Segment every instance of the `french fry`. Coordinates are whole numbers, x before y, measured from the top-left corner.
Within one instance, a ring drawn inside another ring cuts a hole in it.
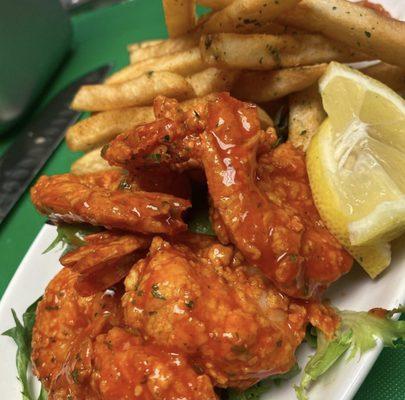
[[[195,0],[162,0],[163,8],[165,16],[166,26],[168,31],[169,37],[177,37],[183,35],[188,32],[192,30],[195,26],[196,22]]]
[[[95,111],[103,111],[126,107],[137,106],[150,105],[158,94],[179,99],[186,99],[195,95],[191,86],[186,79],[179,75],[169,72],[150,72],[142,75],[136,78],[126,82],[114,84],[85,85],[81,87],[72,102],[71,108],[76,110]]]
[[[116,137],[117,135],[138,125],[151,122],[155,119],[153,107],[132,107],[100,112],[78,122],[69,128],[66,135],[67,146],[73,151],[82,151],[86,152],[107,143]],[[182,109],[187,110],[195,108],[213,97],[212,95],[197,98],[193,98],[180,103]]]
[[[153,40],[148,40],[137,43],[134,43],[127,46],[127,48],[128,52],[130,52],[139,49],[146,49],[146,48],[155,46],[164,42],[166,41],[163,39],[151,39]]]
[[[265,72],[253,71],[247,71],[242,73],[236,82],[232,91],[233,95],[243,100],[256,102],[260,103],[274,100],[285,96],[291,93],[302,90],[315,83],[326,70],[327,64],[318,64],[309,66],[289,68]]]
[[[378,64],[362,69],[361,72],[372,77],[373,78],[378,80],[388,86],[392,89],[396,91],[401,91],[405,89],[405,68],[399,67],[384,63],[378,63]]]
[[[306,151],[311,140],[320,125],[326,116],[317,84],[315,84],[299,92],[291,94],[289,97],[289,129],[288,140],[296,147]]]
[[[101,157],[101,146],[87,153],[80,158],[72,164],[71,168],[71,172],[76,175],[80,175],[83,174],[96,172],[113,169],[117,169],[117,167],[113,167],[108,164],[108,162]]]
[[[201,36],[200,47],[202,58],[208,65],[220,68],[266,70],[303,65],[308,65],[332,61],[349,62],[361,61],[368,59],[366,55],[336,43],[320,35],[314,34],[292,34],[274,35],[256,34],[246,35],[228,33],[212,34]]]
[[[258,27],[263,24],[272,21],[287,10],[295,6],[300,0],[279,0],[275,1],[263,0],[235,0],[226,7],[212,15],[204,24],[202,28],[204,33],[235,32],[241,26],[253,25]]]
[[[96,147],[104,144],[110,141],[119,134],[138,125],[151,122],[155,119],[153,107],[134,107],[101,112],[87,118],[79,122],[68,128],[66,135],[66,141],[69,148],[73,151],[88,151]]]
[[[295,8],[284,14],[280,15],[278,19],[281,23],[316,32],[320,32],[328,37],[339,41],[362,52],[391,64],[405,67],[405,23],[384,16],[369,8],[344,0],[302,0]]]
[[[197,3],[203,6],[208,7],[214,10],[221,9],[229,5],[234,1],[232,0],[197,0]]]
[[[188,50],[198,45],[200,36],[198,32],[195,32],[188,34],[175,38],[164,40],[157,44],[152,46],[142,47],[136,47],[136,44],[130,45],[128,49],[130,53],[130,62],[134,63],[149,59],[156,57],[160,57],[183,51]]]
[[[137,77],[149,71],[166,71],[176,73],[182,75],[189,75],[202,70],[207,67],[203,61],[200,54],[199,48],[196,47],[185,51],[171,54],[142,61],[138,63],[132,64],[122,69],[111,76],[106,81],[107,84],[112,84],[124,82]]]
[[[188,77],[187,79],[191,86],[192,86],[197,97],[205,96],[211,93],[225,91],[229,91],[234,83],[235,79],[239,73],[238,71],[225,70],[221,70],[216,68],[209,68]]]

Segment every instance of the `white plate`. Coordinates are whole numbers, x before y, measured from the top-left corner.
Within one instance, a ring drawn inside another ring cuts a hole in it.
[[[0,333],[14,326],[10,309],[14,308],[18,316],[22,315],[26,308],[42,295],[47,284],[61,267],[59,263],[60,251],[53,251],[46,254],[41,254],[57,235],[54,227],[45,225],[36,238],[20,265],[0,302]],[[402,270],[405,266],[405,246],[394,246],[393,258],[392,263],[388,271],[375,281],[371,281],[364,272],[356,268],[349,274],[343,278],[329,290],[328,296],[339,309],[366,310],[374,307],[393,308],[405,302],[405,275]],[[311,400],[351,400],[358,389],[380,353],[382,346],[378,347],[362,356],[360,360],[342,361],[324,376],[311,389],[309,395]],[[16,346],[10,338],[0,336],[0,391],[2,399],[13,400],[21,400],[20,383],[16,378],[17,374],[15,363]],[[278,387],[272,388],[268,395],[263,395],[263,400],[277,399],[282,400],[296,400],[292,385],[300,380],[298,376],[293,380],[287,381]],[[405,20],[405,0],[380,0],[395,17]],[[301,366],[305,364],[310,351],[304,344],[298,351],[298,361]]]

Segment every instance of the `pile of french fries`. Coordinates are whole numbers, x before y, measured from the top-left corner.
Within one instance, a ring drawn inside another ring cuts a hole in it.
[[[273,124],[266,112],[273,102],[283,99],[289,107],[288,138],[295,146],[305,150],[325,115],[317,87],[317,82],[331,61],[349,63],[380,60],[362,71],[398,91],[405,90],[405,23],[386,17],[363,5],[343,0],[197,0],[199,4],[212,8],[211,12],[197,19],[195,0],[162,0],[169,39],[145,41],[128,46],[130,64],[108,78],[103,84],[83,86],[76,95],[71,106],[75,110],[89,111],[95,113],[69,128],[66,139],[71,151],[82,151],[87,153],[72,166],[72,172],[79,174],[112,168],[100,157],[100,148],[119,134],[140,124],[154,121],[152,103],[157,94],[179,99],[184,109],[190,109],[212,93],[225,91],[242,100],[259,104],[259,114],[263,128]]]

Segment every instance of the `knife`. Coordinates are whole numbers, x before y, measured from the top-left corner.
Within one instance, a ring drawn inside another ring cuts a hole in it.
[[[90,72],[76,80],[60,92],[45,106],[44,110],[27,122],[21,130],[17,139],[0,159],[0,223],[2,222],[20,197],[60,143],[64,137],[66,129],[78,119],[81,113],[70,109],[69,106],[76,92],[82,85],[100,83],[111,69],[111,65],[104,65]]]

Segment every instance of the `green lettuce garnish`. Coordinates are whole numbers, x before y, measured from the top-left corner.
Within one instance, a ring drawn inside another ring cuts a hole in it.
[[[57,235],[56,237],[43,253],[44,254],[49,252],[55,248],[59,245],[64,249],[64,254],[70,251],[82,246],[86,243],[84,239],[86,235],[93,233],[99,232],[102,228],[86,224],[70,224],[62,223],[57,225]]]
[[[317,348],[316,352],[310,359],[304,369],[304,373],[299,386],[295,387],[298,400],[307,400],[307,390],[311,383],[315,381],[327,371],[346,353],[348,361],[358,354],[361,355],[376,346],[379,339],[386,347],[400,348],[404,346],[405,334],[405,321],[397,321],[390,318],[394,315],[405,311],[404,306],[387,313],[385,317],[379,317],[374,314],[365,312],[342,311],[337,313],[341,316],[341,324],[333,340],[328,340],[322,332],[317,331]]]
[[[212,236],[216,236],[209,219],[209,211],[208,194],[208,190],[206,186],[197,184],[192,184],[192,207],[189,211],[188,218],[187,217],[188,230],[194,233],[202,234]]]
[[[32,393],[27,373],[30,365],[31,349],[32,332],[35,320],[37,306],[41,298],[28,307],[28,308],[23,315],[22,323],[18,318],[14,310],[12,310],[13,318],[16,326],[1,334],[7,336],[13,339],[17,346],[16,363],[19,381],[21,382],[22,390],[22,400],[47,400],[47,395],[45,391],[42,387],[39,395],[37,399]]]

